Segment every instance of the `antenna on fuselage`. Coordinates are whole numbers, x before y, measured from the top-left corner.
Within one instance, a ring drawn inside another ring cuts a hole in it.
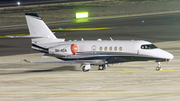
[[[113,41],[115,41],[111,38],[110,36],[110,40]]]
[[[102,39],[97,39],[97,41],[102,41]]]

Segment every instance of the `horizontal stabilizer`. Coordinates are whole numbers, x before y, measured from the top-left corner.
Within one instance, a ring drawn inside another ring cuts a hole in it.
[[[29,35],[31,36],[7,36],[7,38],[24,38],[22,39],[26,38],[30,39],[41,38],[48,38],[45,36],[33,36]]]
[[[41,57],[44,58],[48,58],[50,56],[48,55],[50,54],[46,53]]]
[[[31,61],[29,61],[25,59],[22,61],[29,63],[34,63]]]

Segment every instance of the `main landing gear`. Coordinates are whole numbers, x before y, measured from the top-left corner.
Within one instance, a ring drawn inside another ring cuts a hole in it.
[[[104,65],[99,65],[98,71],[99,70],[105,70],[107,68],[107,64],[102,64]]]
[[[84,72],[88,72],[91,68],[90,64],[85,64],[82,68],[82,69]]]
[[[157,61],[158,65],[156,68],[157,71],[161,71],[162,69],[160,65],[161,65],[159,61],[158,63]]]
[[[89,64],[84,64],[83,66],[81,65],[82,66],[82,70],[85,72],[87,72],[91,69],[91,65]],[[105,70],[107,68],[107,64],[101,64],[103,65],[99,65],[98,70]]]

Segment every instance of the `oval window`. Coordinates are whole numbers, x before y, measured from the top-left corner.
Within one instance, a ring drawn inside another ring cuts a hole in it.
[[[99,50],[102,51],[102,47],[100,47]]]
[[[119,51],[122,51],[122,47],[119,47]]]
[[[109,50],[112,51],[112,47],[109,47]]]
[[[117,47],[114,47],[114,50],[117,51]]]
[[[105,47],[104,49],[106,52],[107,48],[107,47]]]

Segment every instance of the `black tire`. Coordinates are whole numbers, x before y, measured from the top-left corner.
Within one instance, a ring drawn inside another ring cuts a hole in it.
[[[101,64],[98,69],[99,70],[103,70],[103,66]]]
[[[89,70],[90,69],[86,70],[84,65],[82,68],[82,69],[84,72],[88,72]]]
[[[156,67],[157,72],[158,71],[162,68],[158,66],[159,67]]]

